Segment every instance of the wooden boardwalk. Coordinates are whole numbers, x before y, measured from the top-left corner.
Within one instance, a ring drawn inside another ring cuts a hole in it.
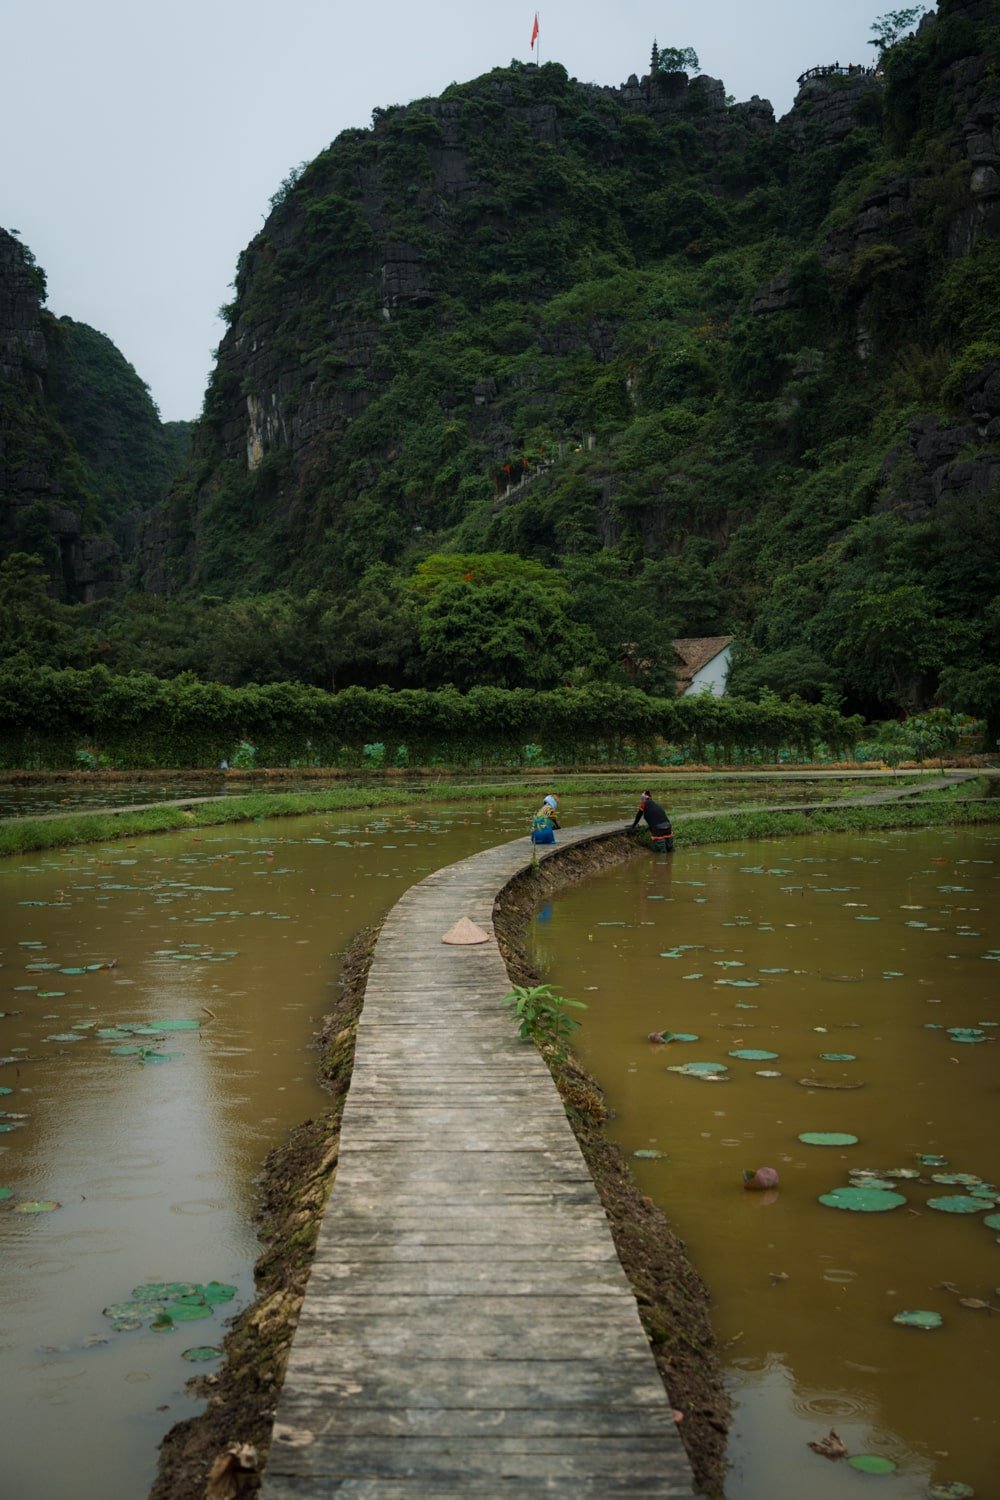
[[[342,1127],[340,1159],[285,1380],[262,1491],[265,1500],[342,1495],[413,1500],[436,1496],[691,1496],[691,1472],[598,1196],[546,1066],[534,1048],[517,1040],[510,1014],[498,1002],[511,986],[495,942],[476,947],[443,946],[441,936],[463,915],[491,933],[495,894],[531,857],[524,837],[437,872],[407,892],[386,918],[371,967]],[[607,825],[561,832],[561,848],[609,832]]]

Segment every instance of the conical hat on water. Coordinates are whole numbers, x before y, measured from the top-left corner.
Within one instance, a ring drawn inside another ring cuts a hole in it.
[[[490,941],[490,935],[466,917],[461,917],[442,937],[441,942],[452,945],[472,945],[485,943]]]

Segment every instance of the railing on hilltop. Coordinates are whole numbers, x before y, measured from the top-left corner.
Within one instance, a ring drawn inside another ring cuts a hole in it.
[[[859,64],[843,65],[837,63],[813,68],[800,75],[797,81],[800,86],[813,79],[833,76],[848,77],[869,77],[878,78],[882,76],[882,69],[878,66],[868,66]]]
[[[596,444],[595,433],[584,433],[579,442],[572,440],[560,440],[557,445],[557,456],[540,458],[533,461],[525,458],[504,463],[494,477],[494,485],[496,497],[495,512],[517,495],[569,453],[593,450]]]

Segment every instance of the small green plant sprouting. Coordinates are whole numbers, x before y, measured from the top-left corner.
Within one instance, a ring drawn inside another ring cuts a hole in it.
[[[566,1060],[569,1039],[581,1023],[567,1013],[569,1009],[586,1009],[586,1003],[560,996],[548,983],[532,987],[514,986],[501,1002],[511,1008],[518,1025],[518,1035],[523,1040],[534,1041],[541,1051],[550,1055],[556,1061],[561,1062]]]

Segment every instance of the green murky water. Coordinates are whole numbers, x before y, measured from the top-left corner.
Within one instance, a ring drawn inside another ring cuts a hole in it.
[[[632,1162],[643,1188],[665,1207],[713,1291],[715,1324],[736,1402],[728,1494],[735,1500],[809,1495],[811,1500],[840,1500],[874,1484],[887,1500],[927,1496],[929,1483],[962,1479],[983,1498],[998,1493],[1000,1319],[978,1302],[1000,1309],[1000,1205],[982,1184],[1000,1184],[1000,1052],[1000,841],[994,832],[972,830],[766,842],[641,860],[573,888],[541,910],[531,930],[535,959],[547,979],[588,1004],[577,1048],[608,1093],[613,1134],[627,1152],[662,1151],[662,1159]],[[907,1201],[887,1212],[846,1212],[819,1203],[819,1196],[851,1183],[850,1169],[920,1173],[885,1181]],[[809,1451],[833,1427],[853,1454],[882,1454],[899,1467],[877,1480]],[[744,1192],[741,1170],[774,1167],[782,1179],[776,1193]],[[928,1331],[892,1322],[904,1309],[937,1312],[942,1326]],[[670,1070],[699,1061],[726,1066],[715,1082]],[[798,1139],[808,1132],[844,1132],[856,1145],[812,1145]],[[651,1045],[647,1033],[666,1030],[699,1039]],[[967,1174],[981,1182],[933,1182],[934,1174]]]

